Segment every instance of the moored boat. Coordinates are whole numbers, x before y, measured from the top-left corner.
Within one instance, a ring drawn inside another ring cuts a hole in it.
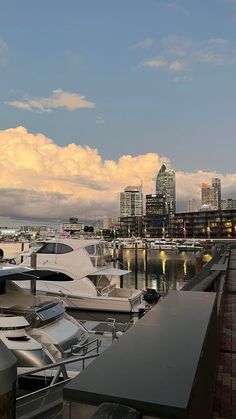
[[[60,296],[63,300],[66,307],[87,310],[130,313],[138,311],[140,306],[143,302],[142,297],[144,293],[140,290],[116,287],[117,278],[131,272],[127,270],[114,268],[111,261],[111,254],[108,247],[108,243],[102,240],[89,240],[71,239],[65,239],[49,240],[35,252],[36,258],[37,272],[50,271],[50,276],[45,275],[37,285],[37,293],[41,295],[50,296]],[[25,281],[14,281],[18,286],[24,289],[30,289],[30,280],[26,279]],[[19,266],[28,267],[32,266],[32,256],[28,256]],[[52,282],[52,272],[54,271],[55,275]]]
[[[177,243],[172,240],[167,240],[163,238],[159,239],[158,239],[153,242],[151,242],[151,247],[152,249],[167,250],[177,250]]]
[[[203,246],[198,242],[193,240],[187,240],[182,243],[178,244],[178,250],[181,251],[201,251],[203,250]]]

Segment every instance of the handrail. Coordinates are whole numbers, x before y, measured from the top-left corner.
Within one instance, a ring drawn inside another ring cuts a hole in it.
[[[99,291],[101,296],[105,295],[103,294],[107,292],[108,292],[108,293],[115,289],[116,287],[116,285],[114,284],[110,284],[105,287],[100,290],[102,291]]]
[[[74,356],[73,358],[69,358],[65,360],[58,362],[46,365],[46,366],[26,371],[28,372],[23,372],[19,374],[18,374],[17,378],[23,377],[23,376],[31,374],[35,374],[39,372],[48,370],[49,369],[54,369],[55,367],[59,367],[76,362],[88,360],[89,359],[98,357],[99,354],[93,354],[95,355],[81,356]]]
[[[82,350],[83,354],[86,354],[93,351],[94,350],[96,350],[98,354],[98,351],[101,345],[101,340],[97,339],[95,339],[84,344],[72,345],[71,350],[72,355],[73,355],[77,352],[73,352],[75,349]],[[98,344],[97,345],[89,350],[87,349],[94,343]]]

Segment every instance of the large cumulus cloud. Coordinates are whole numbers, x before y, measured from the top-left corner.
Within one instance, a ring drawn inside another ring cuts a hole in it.
[[[103,161],[97,150],[89,147],[70,144],[65,147],[60,146],[42,134],[30,134],[24,126],[0,131],[0,191],[1,195],[0,206],[0,215],[4,216],[46,218],[67,218],[73,215],[81,217],[88,216],[117,215],[119,211],[119,192],[129,185],[137,185],[143,182],[144,193],[154,193],[154,178],[162,163],[170,163],[166,157],[162,157],[155,153],[149,153],[137,156],[124,155],[118,161],[108,160]],[[177,172],[177,195],[179,202],[186,201],[191,198],[200,196],[200,183],[210,181],[212,177],[219,176],[230,193],[234,189],[236,174],[224,176],[214,173],[206,173],[202,172],[192,173]]]

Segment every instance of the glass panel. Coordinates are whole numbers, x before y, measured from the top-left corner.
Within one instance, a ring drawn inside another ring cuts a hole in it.
[[[63,254],[68,253],[74,251],[72,250],[74,249],[69,246],[65,244],[59,243],[57,244],[56,245],[56,253],[59,254]]]
[[[94,255],[95,253],[95,246],[93,245],[88,245],[90,246],[86,246],[85,249],[90,255]]]
[[[55,254],[55,243],[47,243],[44,245],[39,249],[38,249],[36,253],[49,254]]]

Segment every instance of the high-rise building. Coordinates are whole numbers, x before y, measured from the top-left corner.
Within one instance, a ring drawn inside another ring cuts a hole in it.
[[[176,200],[175,179],[175,171],[167,168],[165,164],[163,164],[160,169],[157,175],[156,180],[156,194],[165,196],[165,199],[166,213],[175,213],[176,209]]]
[[[120,192],[120,217],[142,216],[143,214],[143,201],[142,186],[129,186],[125,188],[124,192]]]
[[[209,209],[209,210],[217,208],[215,206],[215,190],[212,186],[208,185],[210,184],[202,183],[201,188],[201,193],[202,209]]]
[[[166,214],[166,199],[164,195],[160,194],[149,194],[147,195],[146,196],[146,215],[153,215],[162,214]]]
[[[221,180],[218,178],[213,178],[212,181],[212,187],[214,188],[215,194],[215,205],[217,209],[220,209],[221,203]]]
[[[210,210],[214,209],[212,210],[220,209],[221,205],[221,183],[220,179],[216,178],[212,179],[212,185],[210,186],[209,184],[203,183],[201,189],[202,201],[202,205],[205,209],[207,208]]]

